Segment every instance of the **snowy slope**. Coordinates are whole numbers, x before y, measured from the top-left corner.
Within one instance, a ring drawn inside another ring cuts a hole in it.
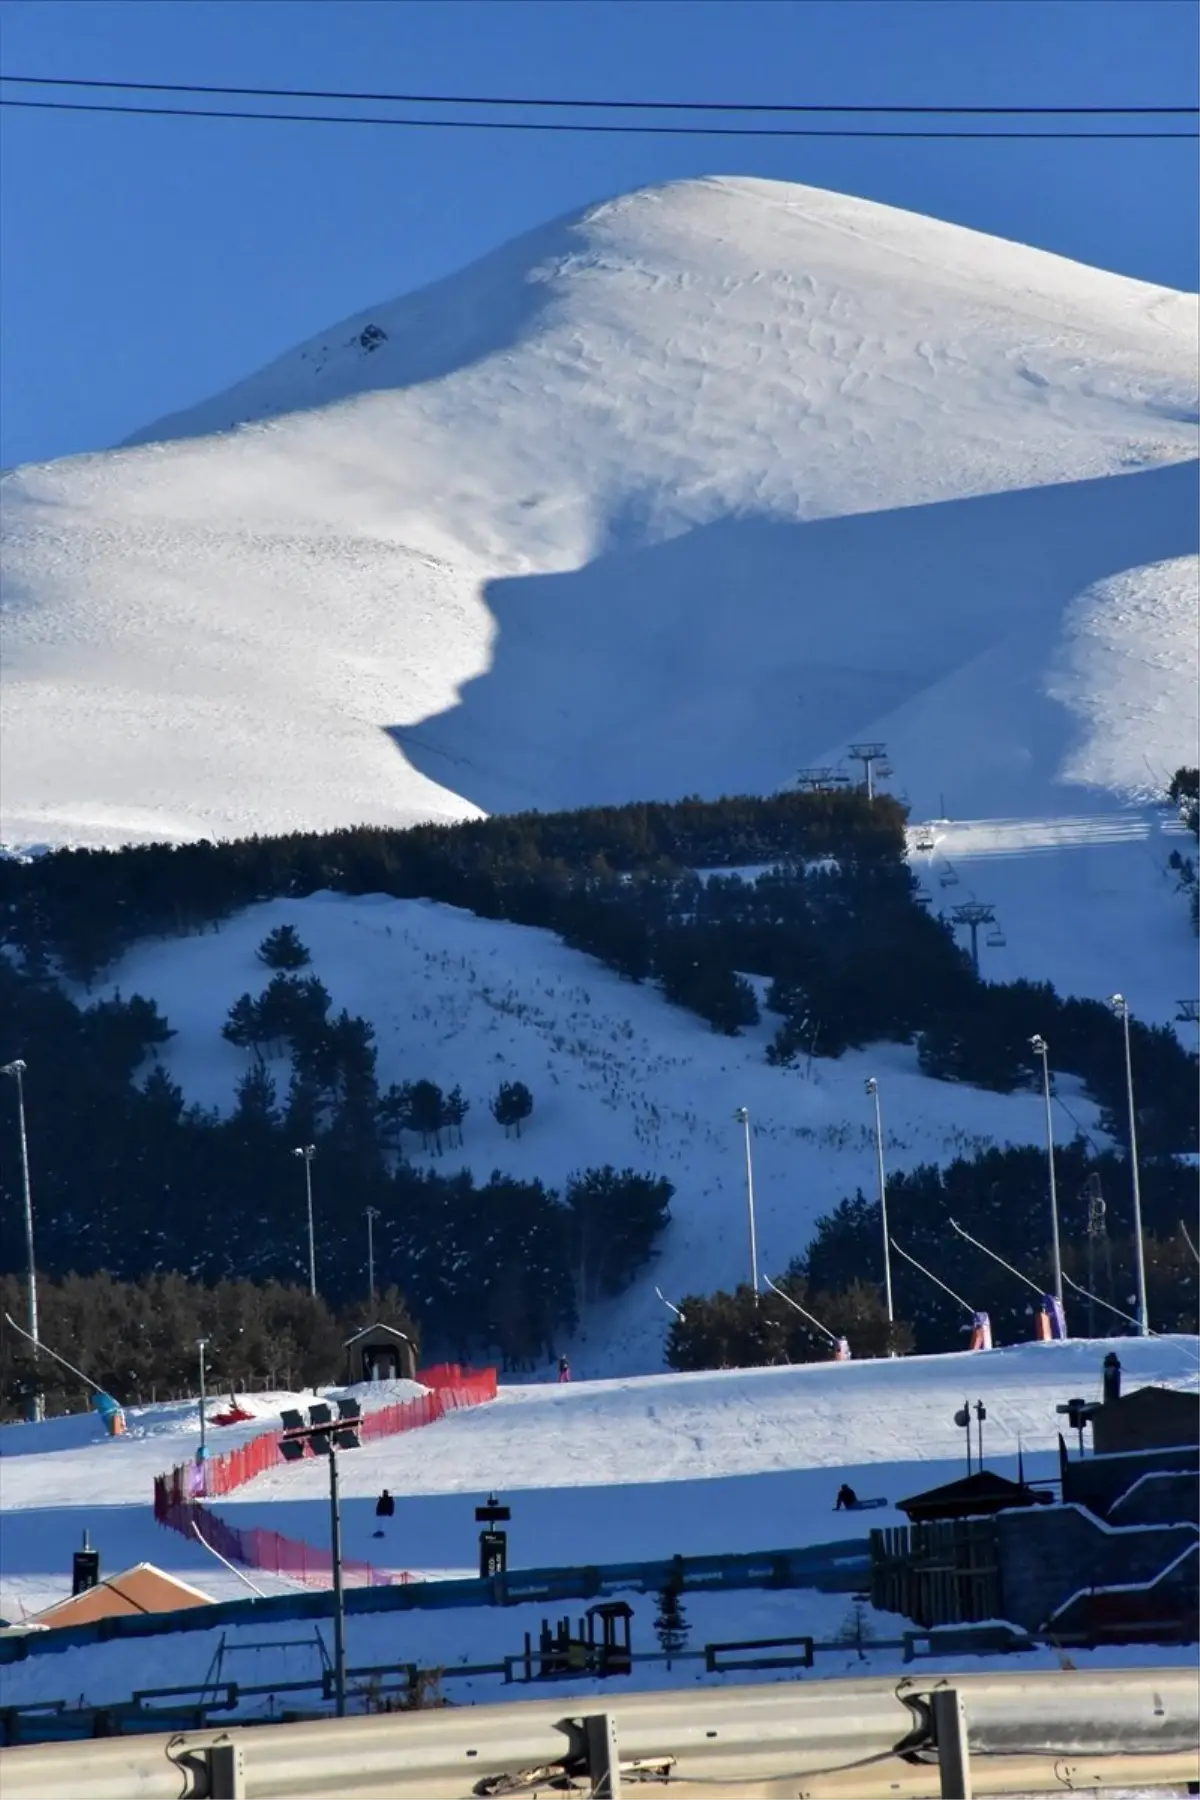
[[[216,399],[149,429],[137,447],[14,472],[3,484],[7,545],[1,831],[10,842],[100,842],[382,821],[648,796],[772,789],[865,732],[894,737],[913,806],[929,816],[944,790],[955,816],[1055,814],[1144,791],[1194,753],[1196,300],[878,205],[789,184],[718,177],[638,192],[544,227],[435,287],[359,314]]]
[[[568,1387],[503,1387],[495,1404],[449,1418],[423,1432],[371,1444],[341,1463],[346,1553],[432,1574],[473,1572],[476,1504],[495,1488],[512,1504],[512,1567],[758,1550],[862,1537],[867,1525],[903,1523],[894,1502],[963,1470],[962,1434],[952,1420],[965,1395],[986,1403],[985,1448],[989,1465],[1014,1474],[1019,1441],[1028,1474],[1045,1477],[1056,1470],[1057,1404],[1069,1393],[1096,1394],[1106,1342],[1022,1346],[988,1354],[581,1383]],[[200,1575],[195,1547],[154,1525],[145,1488],[146,1452],[133,1440],[48,1448],[41,1427],[12,1427],[0,1432],[3,1471],[0,1595],[44,1604],[62,1593],[71,1550],[87,1524],[110,1570],[133,1551],[214,1591],[221,1574]],[[96,1703],[147,1686],[201,1679],[216,1650],[216,1633],[115,1645],[39,1658],[0,1672],[5,1704],[83,1694]],[[350,1620],[350,1664],[416,1659],[426,1665],[488,1659],[519,1650],[524,1629],[537,1629],[544,1606],[499,1611],[389,1615]],[[806,1633],[832,1639],[846,1620],[848,1597],[750,1592],[686,1597],[693,1646],[708,1639]],[[328,1542],[328,1509],[323,1470],[311,1464],[278,1469],[220,1503],[219,1511],[238,1526],[264,1525],[315,1543]],[[1119,1340],[1127,1389],[1151,1381],[1194,1392],[1198,1360],[1195,1339]],[[238,1643],[272,1640],[253,1679],[305,1678],[316,1658],[301,1629],[259,1628],[238,1634]],[[892,1504],[867,1516],[832,1512],[837,1486],[847,1477],[862,1495],[884,1495]],[[384,1484],[398,1497],[397,1513],[383,1542],[375,1538],[374,1497]],[[652,1648],[653,1597],[633,1596],[635,1648]],[[638,1686],[696,1680],[696,1668],[638,1670]],[[871,1622],[876,1637],[898,1637],[902,1622],[880,1615]],[[455,1700],[512,1697],[455,1683]],[[150,1437],[174,1460],[182,1446],[178,1432]],[[822,1660],[818,1674],[844,1673],[858,1658]],[[880,1670],[899,1666],[899,1652],[869,1652]],[[85,1435],[83,1421],[63,1421],[58,1436]],[[1150,1651],[1145,1660],[1179,1661],[1178,1652]],[[1106,1654],[1112,1663],[1132,1660],[1129,1648]]]
[[[228,1008],[240,993],[266,984],[254,949],[277,923],[294,923],[334,1004],[369,1017],[376,1030],[380,1083],[427,1077],[447,1089],[459,1083],[471,1104],[463,1146],[435,1160],[407,1140],[406,1155],[444,1171],[466,1165],[482,1181],[496,1168],[560,1188],[572,1172],[607,1163],[668,1176],[677,1191],[654,1265],[619,1300],[589,1309],[571,1353],[579,1374],[636,1374],[658,1367],[669,1316],[652,1290],[657,1282],[671,1298],[749,1279],[743,1153],[735,1107],[747,1105],[753,1118],[757,1223],[760,1263],[774,1277],[805,1247],[817,1218],[858,1187],[875,1191],[874,1128],[862,1081],[872,1073],[881,1081],[889,1166],[950,1161],[990,1143],[1040,1143],[1045,1132],[1041,1098],[1032,1092],[1001,1095],[921,1077],[913,1048],[890,1044],[814,1064],[811,1073],[769,1067],[763,1051],[778,1021],[772,1018],[735,1040],[716,1035],[692,1014],[670,1005],[652,988],[633,985],[547,934],[430,903],[320,895],[302,902],[275,902],[249,909],[212,934],[138,946],[112,971],[105,990],[152,995],[177,1033],[161,1056],[190,1101],[227,1110],[249,1059],[219,1037]],[[520,1139],[506,1138],[487,1107],[504,1079],[523,1079],[534,1094],[535,1113]],[[1057,1128],[1065,1139],[1081,1128],[1098,1136],[1098,1109],[1064,1078]],[[337,1197],[324,1193],[315,1179],[319,1265],[326,1218],[339,1237],[345,1230]]]

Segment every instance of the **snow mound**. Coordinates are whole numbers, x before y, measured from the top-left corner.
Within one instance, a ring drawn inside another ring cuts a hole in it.
[[[360,313],[201,406],[149,428],[132,448],[16,471],[3,482],[7,556],[2,833],[14,845],[214,836],[777,787],[862,734],[884,730],[905,747],[899,775],[922,812],[947,788],[957,814],[1077,811],[1081,794],[1126,797],[1195,755],[1194,696],[1196,300],[888,207],[791,184],[715,177],[637,192],[545,226],[433,287]]]

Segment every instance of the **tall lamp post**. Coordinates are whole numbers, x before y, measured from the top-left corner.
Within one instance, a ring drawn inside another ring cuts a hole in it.
[[[368,1272],[369,1298],[373,1302],[376,1296],[373,1229],[374,1222],[380,1215],[378,1209],[371,1207],[366,1207],[368,1254]]]
[[[309,1266],[309,1285],[311,1295],[315,1297],[317,1292],[315,1262],[315,1249],[312,1186],[312,1162],[315,1155],[315,1146],[310,1144],[294,1148],[293,1154],[303,1159],[305,1172],[308,1256]]]
[[[1034,1053],[1041,1059],[1045,1113],[1047,1160],[1052,1239],[1054,1294],[1060,1310],[1064,1308],[1059,1225],[1054,1154],[1051,1090],[1047,1041],[1038,1033],[1028,1040]]]
[[[21,1058],[0,1066],[0,1073],[15,1079],[18,1099],[19,1138],[23,1187],[24,1225],[28,1278],[28,1330],[34,1346],[36,1376],[37,1372],[36,1358],[39,1338],[37,1287],[28,1147],[23,1088],[23,1077],[27,1065]],[[41,1421],[45,1415],[43,1397],[40,1391],[33,1394],[31,1402],[31,1419]]]
[[[759,1285],[753,1176],[750,1115],[747,1107],[739,1107],[734,1116],[744,1129],[751,1281],[756,1307],[759,1302]]]
[[[205,1352],[210,1340],[204,1336],[196,1340],[199,1363],[199,1409],[200,1441],[197,1459],[200,1464],[204,1464],[206,1456],[206,1366]]]
[[[868,1078],[865,1083],[865,1091],[873,1101],[877,1160],[877,1167],[883,1241],[885,1300],[889,1332],[894,1323],[894,1317],[889,1237],[881,1107],[878,1084],[875,1078]]]
[[[336,1419],[329,1404],[323,1402],[310,1406],[308,1425],[297,1410],[285,1410],[281,1416],[283,1427],[279,1442],[282,1455],[286,1461],[302,1460],[307,1447],[315,1455],[328,1457],[330,1478],[331,1553],[333,1584],[334,1664],[334,1697],[337,1717],[345,1717],[347,1707],[347,1679],[338,1457],[338,1452],[361,1447],[361,1409],[358,1399],[338,1399]]]
[[[1133,1204],[1138,1327],[1140,1336],[1150,1335],[1147,1301],[1136,1127],[1136,1114],[1132,1070],[1129,1008],[1125,997],[1118,993],[1111,997],[1110,1004],[1123,1026],[1128,1112],[1130,1173]]]

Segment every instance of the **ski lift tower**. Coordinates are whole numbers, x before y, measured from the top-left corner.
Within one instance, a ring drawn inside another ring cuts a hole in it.
[[[956,906],[952,909],[951,918],[955,925],[966,925],[970,931],[971,941],[971,954],[975,975],[979,976],[978,933],[981,926],[995,922],[995,907],[975,901],[969,901]]]
[[[885,766],[886,746],[880,742],[863,742],[849,745],[848,750],[849,758],[862,762],[865,770],[865,782],[868,800],[874,801],[874,773],[876,764],[880,764],[880,775],[889,772]]]

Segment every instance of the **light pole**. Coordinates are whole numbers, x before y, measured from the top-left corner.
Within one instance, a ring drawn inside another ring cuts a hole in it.
[[[1051,1091],[1047,1041],[1038,1033],[1029,1039],[1031,1047],[1042,1063],[1050,1208],[1051,1218],[1054,1292],[1059,1308],[1063,1308],[1063,1289],[1052,1119]]]
[[[196,1339],[199,1361],[199,1402],[200,1442],[197,1459],[200,1464],[204,1464],[206,1456],[206,1372],[205,1351],[210,1340],[204,1336]]]
[[[887,1213],[886,1178],[885,1172],[881,1107],[878,1084],[875,1078],[868,1078],[865,1083],[865,1091],[872,1100],[874,1108],[877,1166],[883,1241],[885,1298],[889,1335],[894,1322],[889,1235]]]
[[[380,1215],[378,1209],[371,1207],[366,1207],[368,1254],[368,1268],[369,1298],[373,1302],[376,1296],[373,1230],[374,1222]]]
[[[280,1437],[280,1448],[285,1461],[302,1460],[307,1446],[314,1454],[328,1456],[330,1476],[331,1552],[333,1588],[334,1660],[334,1696],[337,1717],[345,1717],[347,1708],[347,1680],[338,1458],[338,1451],[361,1447],[361,1408],[357,1399],[338,1399],[338,1418],[333,1417],[331,1407],[324,1402],[310,1407],[308,1426],[298,1411],[286,1409],[281,1416],[284,1429]]]
[[[312,1191],[312,1161],[315,1155],[315,1146],[310,1144],[293,1149],[294,1155],[303,1159],[305,1171],[309,1281],[310,1293],[314,1298],[317,1293],[315,1262],[315,1250]]]
[[[28,1277],[28,1311],[29,1335],[34,1344],[35,1377],[37,1373],[36,1360],[39,1338],[37,1288],[28,1148],[23,1089],[23,1076],[27,1066],[23,1059],[16,1059],[0,1067],[0,1073],[14,1078],[17,1085],[19,1137],[23,1186],[24,1223]],[[31,1403],[32,1419],[36,1422],[44,1417],[43,1395],[35,1391]]]
[[[753,1178],[750,1113],[746,1107],[739,1107],[735,1113],[735,1118],[744,1128],[751,1279],[756,1307],[759,1302],[759,1284]]]
[[[1130,1169],[1134,1219],[1135,1257],[1138,1329],[1141,1336],[1150,1335],[1148,1316],[1136,1130],[1136,1119],[1132,1069],[1129,1008],[1126,999],[1119,992],[1111,997],[1110,1004],[1123,1025],[1128,1112]]]

